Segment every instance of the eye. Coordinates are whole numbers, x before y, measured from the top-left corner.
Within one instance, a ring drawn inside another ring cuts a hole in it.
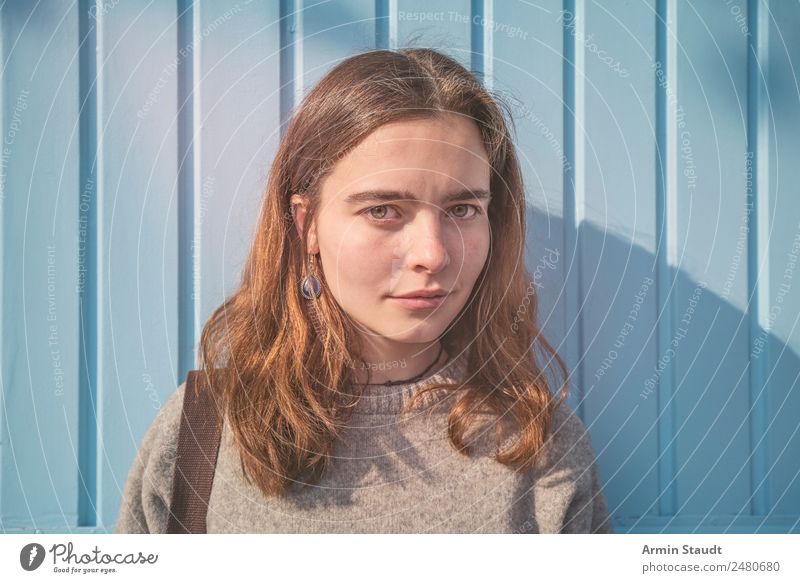
[[[470,219],[482,213],[483,211],[481,207],[477,205],[467,204],[461,204],[453,206],[452,209],[464,209],[473,211],[473,214],[464,215],[456,212],[456,218],[463,219]]]
[[[390,216],[390,210],[396,212],[395,206],[387,205],[379,205],[365,209],[360,213],[367,217],[367,219],[375,223],[389,223],[394,218]],[[455,219],[470,220],[483,213],[483,209],[479,205],[465,204],[458,204],[450,208],[453,213],[453,209],[457,209],[454,215]]]
[[[394,207],[387,205],[380,205],[368,208],[363,211],[363,214],[366,214],[367,218],[375,222],[387,222],[388,210]]]

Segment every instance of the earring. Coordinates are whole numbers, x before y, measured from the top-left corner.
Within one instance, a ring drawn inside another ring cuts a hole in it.
[[[309,269],[310,273],[301,281],[301,291],[304,297],[310,300],[318,298],[321,294],[321,286],[319,281],[314,274],[314,258],[316,257],[312,254],[309,258]]]

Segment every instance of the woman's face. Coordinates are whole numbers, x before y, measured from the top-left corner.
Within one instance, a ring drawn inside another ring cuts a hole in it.
[[[406,343],[427,343],[435,340],[455,318],[466,302],[487,259],[490,241],[489,206],[490,167],[476,122],[450,112],[441,118],[397,122],[381,126],[338,162],[322,184],[319,214],[309,227],[309,253],[320,253],[321,270],[337,302],[366,334]],[[423,289],[442,289],[447,295],[434,303],[396,298]],[[301,209],[297,219],[301,230],[304,213]]]

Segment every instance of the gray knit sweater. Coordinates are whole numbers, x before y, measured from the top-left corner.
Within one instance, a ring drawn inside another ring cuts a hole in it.
[[[403,416],[398,415],[406,401],[419,387],[434,382],[463,380],[466,369],[466,353],[460,354],[418,383],[390,386],[367,386],[350,420],[344,438],[334,443],[331,464],[319,483],[294,491],[287,497],[264,497],[257,487],[245,481],[229,425],[224,425],[207,517],[208,533],[611,533],[612,529],[596,465],[595,455],[583,423],[564,402],[556,413],[553,433],[545,445],[547,464],[520,474],[490,458],[497,447],[489,424],[475,434],[473,454],[469,457],[457,452],[447,440],[446,415],[453,396],[441,391],[428,394],[421,407]],[[128,476],[114,533],[164,533],[167,523],[185,382],[166,402],[145,435]]]

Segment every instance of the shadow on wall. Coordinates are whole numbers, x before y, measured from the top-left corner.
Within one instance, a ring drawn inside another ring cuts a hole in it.
[[[727,284],[695,279],[682,270],[670,270],[667,282],[659,282],[657,256],[628,239],[585,221],[581,227],[576,251],[564,251],[563,220],[529,205],[527,220],[529,239],[526,262],[540,297],[539,316],[547,336],[567,362],[572,375],[569,403],[581,415],[591,436],[616,532],[800,532],[800,439],[797,412],[800,408],[800,393],[796,390],[800,367],[797,347],[759,328],[750,342],[749,313],[733,304],[733,296],[746,307],[747,258],[742,256],[734,276]]]

